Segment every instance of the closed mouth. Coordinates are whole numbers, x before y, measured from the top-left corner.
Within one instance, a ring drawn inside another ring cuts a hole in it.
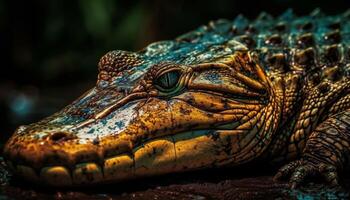
[[[16,159],[7,159],[7,164],[12,171],[17,175],[30,181],[53,186],[73,186],[88,185],[100,183],[116,182],[135,178],[189,170],[193,169],[219,165],[226,162],[231,152],[231,139],[227,130],[198,130],[184,132],[169,136],[164,136],[150,140],[134,148],[128,153],[123,153],[106,157],[98,161],[86,160],[80,163],[76,163],[71,166],[57,163],[53,164],[43,165],[38,168],[34,167],[27,163],[15,163]]]

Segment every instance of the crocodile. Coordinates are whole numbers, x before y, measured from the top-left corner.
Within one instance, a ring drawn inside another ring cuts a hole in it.
[[[251,20],[239,14],[234,20],[215,20],[175,39],[156,42],[137,52],[115,50],[103,55],[98,64],[98,76],[96,85],[68,106],[39,122],[18,127],[4,147],[4,157],[10,169],[18,176],[36,183],[60,187],[65,187],[117,182],[158,175],[209,168],[243,166],[250,163],[268,163],[280,167],[275,176],[275,180],[288,179],[291,188],[298,187],[311,176],[321,177],[330,187],[339,185],[339,174],[347,169],[350,146],[350,78],[350,11],[328,17],[318,9],[305,16],[296,16],[291,9],[275,17],[264,12]]]

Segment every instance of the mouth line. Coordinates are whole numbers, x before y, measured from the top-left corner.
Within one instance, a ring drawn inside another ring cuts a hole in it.
[[[198,130],[196,131],[188,131],[169,136],[163,136],[146,141],[132,149],[130,153],[122,153],[101,159],[102,162],[97,162],[93,160],[75,164],[72,166],[67,166],[63,164],[49,165],[44,166],[37,169],[25,164],[16,164],[8,160],[6,162],[8,166],[15,174],[32,182],[43,183],[54,186],[90,185],[102,182],[110,182],[121,181],[127,179],[131,179],[144,176],[162,174],[169,172],[184,171],[196,168],[200,168],[205,166],[205,162],[202,162],[203,166],[194,164],[192,159],[185,160],[178,154],[196,158],[196,154],[201,156],[211,164],[218,162],[222,157],[213,159],[213,155],[206,158],[206,148],[209,147],[204,141],[213,145],[224,144],[227,139],[222,138],[220,131],[224,133],[226,130]]]

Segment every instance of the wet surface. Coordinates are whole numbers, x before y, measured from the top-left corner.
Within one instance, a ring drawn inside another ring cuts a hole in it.
[[[290,190],[285,182],[273,182],[271,172],[265,172],[269,175],[259,175],[254,171],[241,173],[235,172],[230,169],[203,170],[203,171],[155,177],[155,178],[142,179],[116,184],[112,184],[100,186],[69,189],[60,189],[46,188],[42,186],[36,186],[31,183],[21,181],[11,175],[6,169],[6,167],[1,159],[0,170],[0,199],[170,199],[196,199],[200,200],[209,199],[349,199],[350,183],[350,179],[346,177],[342,188],[329,188],[319,183],[310,183],[296,190]],[[252,169],[245,169],[247,171]]]

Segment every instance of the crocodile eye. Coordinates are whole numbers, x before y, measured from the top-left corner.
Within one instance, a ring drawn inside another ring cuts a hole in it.
[[[177,85],[179,81],[181,75],[181,71],[179,70],[174,70],[167,72],[159,76],[155,81],[155,86],[160,90],[165,91],[169,91],[176,88]]]

